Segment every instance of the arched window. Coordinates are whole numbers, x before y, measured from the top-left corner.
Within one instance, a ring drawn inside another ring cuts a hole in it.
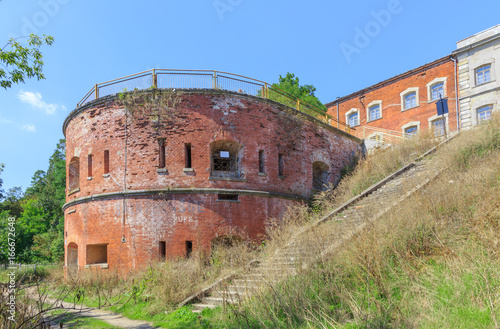
[[[70,162],[69,164],[68,173],[68,193],[71,193],[79,189],[80,185],[79,173],[80,169],[79,161],[79,157],[73,157]]]
[[[217,178],[232,177],[239,178],[242,176],[241,159],[240,153],[241,149],[241,145],[237,142],[226,140],[213,142],[211,146],[211,178]]]
[[[67,264],[66,262],[68,274],[72,275],[71,276],[75,275],[78,269],[78,245],[73,242],[72,242],[68,244],[67,251]]]
[[[354,108],[350,110],[345,114],[346,118],[346,121],[349,126],[352,127],[358,126],[360,124],[359,115],[359,110]]]
[[[313,163],[313,189],[316,190],[322,191],[328,189],[329,177],[328,167],[325,163],[320,161],[317,161]]]
[[[411,126],[404,129],[404,136],[408,138],[411,137],[416,136],[418,132],[418,126]]]
[[[416,92],[410,92],[404,96],[404,108],[407,109],[411,108],[416,107],[417,102],[416,101]]]
[[[491,64],[487,64],[480,67],[475,70],[476,85],[480,85],[487,82],[491,81]]]
[[[369,109],[370,113],[370,119],[371,121],[380,118],[380,106],[378,105],[374,105]]]
[[[485,105],[487,106],[483,106],[477,109],[477,122],[479,123],[483,121],[487,121],[491,119],[492,110],[493,106],[491,105]]]
[[[401,110],[403,111],[414,108],[419,106],[419,88],[417,87],[411,87],[400,93],[401,101]]]
[[[441,118],[437,118],[439,119],[434,120],[431,122],[431,126],[435,136],[437,137],[442,136],[445,134],[445,121]]]
[[[440,99],[442,97],[444,97],[444,82],[438,82],[430,87],[431,99],[432,101]]]

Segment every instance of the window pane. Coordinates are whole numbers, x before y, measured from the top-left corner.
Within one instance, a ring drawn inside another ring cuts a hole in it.
[[[408,94],[405,96],[405,109],[411,108],[416,106],[416,94],[417,93],[413,92]]]
[[[375,105],[371,107],[370,106],[369,113],[369,117],[370,121],[375,120],[381,117],[380,114],[380,107],[379,105]]]
[[[479,122],[489,120],[491,119],[492,106],[490,105],[486,106],[484,106],[478,109],[477,112],[477,121]]]
[[[435,100],[440,98],[441,97],[439,96],[444,97],[444,83],[437,83],[431,87],[431,100]]]
[[[349,118],[348,123],[351,127],[359,125],[358,124],[358,114],[357,112],[352,114],[347,118]]]
[[[435,136],[440,136],[444,135],[445,131],[444,132],[444,127],[443,120],[441,119],[439,119],[432,122],[432,126],[434,131]]]
[[[405,136],[409,137],[410,136],[416,135],[418,130],[417,127],[418,126],[414,126],[406,128],[404,132],[405,132]]]
[[[486,65],[482,67],[481,67],[476,70],[476,83],[479,84],[485,83],[490,81],[491,79],[490,71],[491,65]]]

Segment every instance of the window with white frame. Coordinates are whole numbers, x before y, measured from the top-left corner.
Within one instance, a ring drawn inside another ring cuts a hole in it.
[[[438,100],[443,97],[444,97],[444,83],[442,82],[438,83],[437,83],[431,86],[430,91],[431,97],[431,101]]]
[[[418,127],[416,126],[411,126],[404,129],[404,133],[405,137],[412,137],[417,135],[418,131]]]
[[[416,107],[416,92],[412,92],[407,94],[406,94],[404,98],[404,103],[405,109]]]
[[[427,88],[428,102],[433,102],[440,99],[441,97],[444,98],[446,97],[446,91],[447,77],[438,77],[427,83]]]
[[[359,125],[359,111],[356,109],[352,109],[346,113],[346,121],[350,127],[354,127]]]
[[[412,87],[404,91],[400,94],[401,98],[401,102],[402,110],[403,111],[414,108],[419,106],[419,92],[418,87]]]
[[[404,137],[411,137],[417,135],[420,129],[420,121],[411,121],[401,127],[403,134]]]
[[[491,71],[490,73],[491,68],[491,64],[487,64],[480,67],[475,70],[475,73],[476,85],[480,85],[488,82],[491,81]]]
[[[433,130],[435,137],[443,136],[445,133],[445,120],[444,120],[441,118],[431,121],[432,130]]]
[[[368,121],[373,121],[382,118],[381,103],[381,101],[377,101],[370,103],[368,106]]]
[[[479,123],[483,121],[487,121],[491,119],[491,115],[493,107],[492,105],[485,105],[487,106],[483,106],[477,109],[476,113],[477,117],[477,122]]]

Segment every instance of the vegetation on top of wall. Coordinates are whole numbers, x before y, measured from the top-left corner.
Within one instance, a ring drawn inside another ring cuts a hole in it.
[[[125,107],[127,111],[133,119],[149,119],[156,129],[164,126],[169,121],[173,120],[178,115],[178,105],[180,104],[182,92],[171,89],[161,89],[153,88],[146,91],[141,90],[127,91],[126,89],[118,94],[119,99]]]

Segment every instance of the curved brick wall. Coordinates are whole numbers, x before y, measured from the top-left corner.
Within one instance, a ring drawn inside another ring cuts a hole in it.
[[[110,269],[120,264],[129,269],[158,259],[164,247],[166,257],[184,256],[187,249],[186,241],[191,241],[193,251],[209,248],[213,237],[231,234],[258,240],[265,234],[266,219],[281,217],[289,205],[302,202],[309,197],[313,186],[313,163],[322,162],[328,166],[328,172],[322,174],[321,178],[333,184],[338,179],[341,169],[360,148],[360,140],[276,102],[232,92],[213,90],[183,90],[174,109],[161,120],[146,112],[136,111],[127,114],[116,95],[98,99],[73,111],[66,120],[63,128],[67,142],[67,202],[65,209],[66,261],[75,262],[75,256],[80,268],[90,263],[107,263]],[[223,156],[220,150],[231,149],[232,168],[230,173],[213,171],[214,154]],[[190,144],[191,156],[191,168],[186,168],[186,144]],[[279,175],[279,154],[281,154],[283,175]],[[259,172],[259,158],[264,160],[263,173]],[[162,147],[165,155],[164,169],[160,159]],[[230,194],[233,200],[225,200],[221,194]],[[105,165],[106,151],[109,155],[109,165]]]

